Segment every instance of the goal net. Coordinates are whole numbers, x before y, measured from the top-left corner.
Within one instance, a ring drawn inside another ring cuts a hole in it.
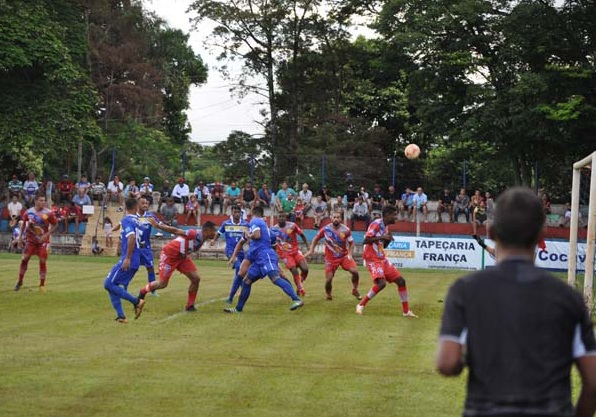
[[[576,286],[576,277],[578,269],[584,269],[583,290],[584,300],[591,313],[594,307],[594,296],[593,289],[595,246],[596,220],[596,176],[592,171],[596,164],[596,151],[583,159],[573,164],[572,196],[571,201],[570,235],[568,273],[568,284]],[[587,227],[587,234],[585,245],[578,245],[578,227]],[[578,260],[583,264],[583,268],[578,268]]]

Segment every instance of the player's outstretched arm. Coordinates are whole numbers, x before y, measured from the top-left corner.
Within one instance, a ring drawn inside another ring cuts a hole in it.
[[[308,250],[304,255],[307,259],[308,258],[314,254],[314,251],[317,244],[320,240],[322,238],[319,238],[315,237],[311,243],[311,244]]]
[[[243,237],[238,241],[230,258],[228,262],[229,265],[233,265],[236,259],[238,254],[242,248],[247,239]]]
[[[159,229],[175,235],[181,236],[185,236],[186,235],[186,231],[172,226],[167,225],[161,222],[159,222],[152,217],[149,217],[147,221],[153,226]]]

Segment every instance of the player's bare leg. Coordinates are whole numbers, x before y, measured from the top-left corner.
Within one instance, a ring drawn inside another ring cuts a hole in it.
[[[22,286],[24,277],[28,268],[28,263],[30,259],[31,255],[26,253],[24,253],[22,257],[20,266],[19,270],[18,281],[15,287],[15,291],[19,291]]]
[[[377,278],[369,291],[364,297],[361,301],[356,307],[356,314],[362,315],[365,307],[368,302],[373,298],[381,291],[386,287],[387,281],[383,278]]]
[[[185,310],[190,312],[192,311],[196,311],[196,307],[194,305],[199,289],[200,277],[197,271],[185,273],[185,274],[190,281],[188,292],[188,296],[186,305]]]
[[[355,268],[354,268],[347,271],[351,273],[352,291],[352,295],[357,299],[362,301],[362,297],[358,290],[359,282],[359,271]]]
[[[325,276],[326,281],[325,283],[326,299],[330,301],[332,300],[332,281],[334,277],[334,273],[330,272],[327,272]]]

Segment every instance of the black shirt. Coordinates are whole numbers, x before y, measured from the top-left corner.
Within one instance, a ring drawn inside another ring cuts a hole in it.
[[[455,282],[448,292],[440,331],[442,339],[453,340],[466,345],[467,353],[466,361],[469,372],[464,416],[513,415],[574,416],[571,401],[570,372],[574,359],[589,354],[596,354],[596,345],[593,328],[581,295],[562,281],[535,267],[531,262],[523,260],[507,260],[492,268],[474,273]]]
[[[450,205],[454,200],[454,198],[449,194],[442,194],[440,198],[440,201],[445,205]]]

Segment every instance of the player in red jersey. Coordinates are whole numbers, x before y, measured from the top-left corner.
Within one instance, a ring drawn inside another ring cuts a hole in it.
[[[277,236],[277,252],[279,257],[284,263],[287,269],[292,273],[298,295],[303,296],[305,295],[303,284],[307,277],[309,271],[306,259],[300,250],[297,237],[300,236],[307,248],[308,242],[302,230],[297,224],[287,221],[287,216],[285,212],[278,213],[278,224],[272,227]],[[300,275],[298,272],[298,267],[300,270]]]
[[[395,223],[397,216],[397,209],[392,206],[385,206],[382,211],[382,218],[374,221],[370,224],[363,241],[364,245],[363,256],[368,270],[373,281],[373,285],[368,293],[356,307],[356,313],[362,316],[366,304],[382,290],[386,287],[387,282],[396,284],[402,304],[403,317],[417,317],[409,308],[406,282],[399,271],[388,261],[385,255],[384,247],[390,243],[393,239],[392,235],[387,226]]]
[[[159,271],[159,279],[149,283],[140,290],[139,298],[144,299],[146,294],[161,289],[166,288],[173,273],[177,270],[181,273],[187,276],[190,281],[186,306],[186,311],[196,311],[194,304],[198,293],[200,278],[196,266],[190,257],[192,253],[198,251],[206,240],[210,240],[214,238],[216,233],[216,228],[214,223],[210,221],[205,222],[200,230],[194,228],[186,230],[176,228],[157,221],[154,217],[150,217],[146,220],[153,226],[178,236],[163,247],[160,256],[158,269]]]
[[[27,210],[24,216],[24,221],[20,231],[18,247],[23,247],[23,242],[26,238],[25,246],[20,267],[18,281],[15,287],[15,291],[18,291],[22,286],[24,276],[27,270],[29,260],[33,255],[37,255],[39,259],[40,283],[39,288],[41,292],[45,292],[45,285],[47,270],[46,262],[48,255],[47,249],[50,242],[50,235],[56,229],[58,222],[52,211],[45,206],[46,201],[45,196],[37,195],[34,201],[34,206]]]
[[[352,295],[361,300],[360,294],[358,290],[359,278],[359,274],[356,263],[353,258],[353,254],[354,242],[350,228],[341,222],[342,217],[340,212],[334,212],[332,216],[332,223],[319,230],[312,242],[310,248],[304,257],[309,258],[313,254],[317,243],[324,238],[325,246],[325,276],[326,280],[325,287],[327,299],[332,301],[332,281],[336,271],[340,266],[346,271],[352,273]]]

